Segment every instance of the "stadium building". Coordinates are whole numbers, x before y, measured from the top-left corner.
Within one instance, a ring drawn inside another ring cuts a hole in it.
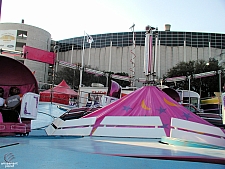
[[[209,58],[214,58],[220,60],[224,59],[225,49],[225,34],[213,33],[170,31],[170,25],[165,25],[165,31],[153,31],[153,55],[157,54],[156,67],[156,75],[159,80],[165,75],[167,71],[181,61],[187,62],[191,60],[201,60],[199,59],[209,60]],[[125,72],[129,74],[134,70],[135,72],[135,78],[145,78],[143,71],[145,44],[145,30],[140,32],[126,32],[92,35],[94,42],[90,44],[86,42],[84,44],[84,64],[98,70],[105,71],[109,70],[115,73]],[[58,56],[59,60],[63,60],[67,62],[76,63],[82,63],[82,57],[83,37],[77,37],[58,41],[58,45],[60,46],[60,51]],[[131,63],[133,57],[135,61],[134,67]],[[133,48],[133,36],[134,34],[135,46]],[[158,38],[156,38],[156,34],[158,34]]]
[[[48,32],[40,28],[33,26],[25,24],[23,19],[21,23],[0,23],[0,49],[5,50],[13,51],[17,51],[22,53],[24,45],[29,46],[40,49],[46,51],[50,51],[51,49],[51,34]],[[5,53],[5,55],[8,55],[15,58],[15,59],[19,60],[27,66],[34,74],[38,82],[40,82],[47,83],[48,79],[49,70],[51,71],[48,64],[43,63],[30,60],[21,58],[21,56],[13,52],[11,54]],[[1,53],[4,55],[3,51]]]
[[[105,34],[91,35],[94,41],[91,43],[86,42],[86,37],[76,37],[55,42],[59,48],[57,55],[57,61],[63,61],[74,64],[78,64],[82,63],[82,57],[83,59],[84,66],[102,71],[110,71],[116,73],[120,73],[124,72],[130,75],[134,75],[136,79],[141,78],[146,78],[143,72],[145,45],[145,37],[146,31],[133,31],[128,32],[110,33]],[[170,25],[165,25],[165,30],[153,30],[153,55],[157,57],[156,62],[156,75],[157,79],[162,79],[169,69],[173,67],[178,63],[182,61],[187,62],[191,60],[200,60],[202,59],[208,61],[210,57],[219,60],[219,61],[225,59],[225,34],[215,33],[192,32],[172,31],[170,29]],[[21,42],[29,46],[50,51],[51,49],[51,36],[47,31],[31,26],[23,24],[25,23],[17,24],[0,23],[0,31],[5,30],[17,30],[16,50],[21,50]],[[135,81],[135,86],[141,86],[142,82]],[[32,68],[33,64],[28,66],[37,72],[38,66]],[[26,39],[21,39],[21,33],[26,34]],[[46,79],[37,78],[39,82],[40,80],[46,82]]]

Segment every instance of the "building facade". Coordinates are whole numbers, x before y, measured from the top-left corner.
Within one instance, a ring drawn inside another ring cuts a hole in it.
[[[103,71],[110,71],[117,73],[125,72],[131,75],[133,70],[136,78],[145,78],[143,71],[144,61],[145,37],[146,31],[141,32],[126,32],[91,35],[94,40],[91,44],[87,43],[85,38],[84,47],[84,55],[83,52],[83,45],[84,37],[77,37],[58,41],[58,45],[61,47],[58,55],[58,60],[62,60],[71,63],[82,63],[82,53],[84,57],[84,65],[96,69]],[[200,60],[202,59],[208,61],[210,57],[219,60],[225,59],[225,34],[213,33],[191,32],[176,32],[168,30],[163,31],[153,31],[153,55],[157,57],[156,62],[156,75],[157,79],[162,79],[169,69],[175,66],[181,61],[188,62],[192,60]],[[143,85],[135,81],[136,86]],[[133,38],[135,41],[135,47],[133,47]],[[156,40],[156,34],[158,34],[158,38]]]
[[[84,66],[102,71],[110,71],[116,73],[126,73],[131,76],[133,75],[135,79],[145,78],[144,72],[143,74],[145,45],[145,39],[146,31],[139,31],[137,32],[126,32],[91,35],[94,41],[91,44],[86,41],[86,37],[76,37],[55,42],[53,45],[58,45],[59,49],[57,56],[57,61],[63,61],[75,64],[81,64],[83,55]],[[168,28],[164,31],[153,31],[153,54],[156,59],[156,79],[162,79],[165,74],[173,67],[181,61],[188,62],[192,60],[200,60],[202,59],[207,61],[211,58],[214,58],[220,61],[225,59],[225,34],[213,33],[172,31]],[[12,31],[15,36],[15,46],[14,50],[18,51],[22,51],[23,44],[29,46],[48,51],[52,51],[52,45],[51,34],[43,29],[21,23],[0,23],[0,31],[1,35],[0,40],[4,38],[4,33]],[[35,76],[38,82],[51,83],[52,74],[48,72],[50,71],[48,64],[27,60],[23,60],[24,64],[28,66],[33,71],[35,71]],[[135,86],[139,87],[143,84],[141,82],[135,81]],[[57,70],[61,70],[59,65]],[[156,39],[156,34],[158,35]]]
[[[22,23],[0,23],[0,49],[3,49],[22,52],[23,51],[23,47],[24,45],[44,50],[49,51],[51,50],[51,34],[48,32],[40,28]],[[20,58],[21,57],[14,57],[14,58],[19,60],[25,64],[34,74],[38,82],[42,82],[47,83],[48,79],[48,71],[49,65],[44,63],[29,60]]]

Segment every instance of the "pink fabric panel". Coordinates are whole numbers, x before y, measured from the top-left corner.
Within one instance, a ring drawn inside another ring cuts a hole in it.
[[[121,93],[121,86],[116,82],[112,80],[111,83],[109,92],[106,94],[109,96],[119,98],[119,97]]]
[[[91,117],[97,117],[96,123],[94,126],[93,130],[97,128],[105,116],[159,116],[162,121],[165,132],[169,137],[171,125],[170,125],[172,117],[191,121],[212,126],[213,125],[204,120],[187,109],[174,100],[165,93],[158,88],[154,86],[145,86],[141,88],[112,103],[111,104],[100,109],[88,115],[84,116],[84,118]]]
[[[44,50],[39,49],[27,46],[24,46],[23,48],[24,58],[37,61],[46,63],[50,64],[54,64],[55,58],[55,53],[46,51]]]
[[[35,84],[26,84],[28,85],[18,86],[14,86],[17,87],[20,89],[20,94],[22,94],[22,95],[28,92],[38,93],[36,92],[36,88]],[[9,91],[12,86],[1,86],[4,90],[4,98],[7,98],[9,95]]]
[[[1,112],[0,113],[0,123],[3,123],[3,120]]]
[[[9,96],[8,95],[10,87],[15,86],[19,88],[21,93],[23,94],[27,92],[31,92],[38,93],[38,85],[36,79],[32,73],[25,65],[18,61],[12,58],[3,56],[0,56],[0,69],[1,67],[0,76],[0,86],[3,87],[4,91],[4,96],[5,98]]]

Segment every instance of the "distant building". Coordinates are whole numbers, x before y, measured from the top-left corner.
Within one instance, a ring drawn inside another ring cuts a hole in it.
[[[22,23],[0,23],[0,49],[3,49],[15,51],[21,51],[22,53],[23,47],[24,45],[48,51],[52,50],[51,49],[51,34],[48,32],[40,28],[29,25],[24,24],[23,20]],[[49,65],[44,63],[29,60],[20,58],[21,57],[14,57],[14,58],[19,60],[25,64],[34,74],[38,82],[48,83],[48,75]]]
[[[167,72],[171,68],[181,61],[187,62],[191,60],[198,60],[203,59],[207,61],[211,58],[214,58],[220,60],[225,59],[225,34],[213,33],[191,32],[178,32],[170,31],[170,25],[165,25],[165,31],[158,31],[157,55],[156,72],[157,78],[162,78]],[[135,53],[135,78],[145,78],[143,71],[145,42],[145,31],[140,32],[135,32],[135,51],[133,48],[133,32],[126,32],[91,35],[94,41],[91,45],[85,41],[84,63],[87,67],[89,63],[91,68],[97,68],[103,71],[109,71],[110,55],[111,53],[111,71],[115,73],[125,72],[129,74],[133,68],[131,60]],[[77,37],[58,41],[58,45],[60,46],[60,50],[58,58],[65,61],[75,63],[81,63],[83,41],[84,37]],[[156,31],[153,31],[153,50],[155,53],[155,37]],[[140,83],[136,82],[137,87],[141,85]]]
[[[133,32],[108,33],[106,34],[91,35],[94,41],[91,45],[87,42],[85,36],[84,51],[84,65],[96,69],[103,71],[109,71],[116,73],[126,72],[130,75],[134,70],[135,74],[135,78],[146,78],[143,72],[145,41],[145,31],[137,31],[139,32],[134,32],[135,48],[133,48]],[[225,59],[225,34],[213,33],[191,32],[181,32],[183,31],[175,32],[170,30],[170,24],[165,24],[165,31],[157,31],[158,35],[156,71],[156,76],[159,80],[166,74],[169,69],[173,67],[178,63],[182,61],[187,62],[191,60],[198,60],[203,59],[207,61],[211,58],[214,58],[220,60]],[[52,42],[50,33],[42,29],[22,23],[0,23],[0,33],[9,30],[15,30],[16,40],[15,50],[21,51],[23,45],[29,46],[49,51],[52,50],[51,46]],[[57,44],[60,48],[57,56],[58,60],[65,61],[71,63],[81,63],[82,60],[83,44],[84,37],[76,37],[57,41],[53,45]],[[38,62],[25,60],[24,63],[33,71],[35,71],[35,75],[38,81],[51,83],[51,79],[52,75],[48,65]],[[153,50],[155,55],[155,40],[156,31],[153,31]],[[140,86],[143,84],[136,81],[135,86]],[[131,61],[133,57],[135,62],[133,67]],[[60,65],[57,69],[60,70]]]

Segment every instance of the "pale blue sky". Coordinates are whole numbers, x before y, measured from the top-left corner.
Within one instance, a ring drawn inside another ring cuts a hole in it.
[[[135,23],[134,31],[144,31],[146,25],[150,25],[156,27],[163,32],[165,24],[171,24],[171,31],[184,31],[220,33],[225,33],[225,0],[35,0],[2,0],[2,10],[0,23],[3,23],[7,22],[20,23],[23,18],[26,24],[41,28],[49,32],[52,36],[52,40],[60,40],[74,37],[83,36],[85,31],[89,34],[96,34],[120,32],[127,32],[132,30],[128,29]]]

